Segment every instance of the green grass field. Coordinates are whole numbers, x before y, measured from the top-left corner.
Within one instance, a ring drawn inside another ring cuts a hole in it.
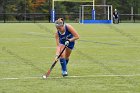
[[[100,24],[72,24],[80,35],[80,39],[76,43],[75,48],[72,53],[68,67],[68,72],[69,76],[64,79],[61,75],[61,71],[59,61],[53,70],[50,76],[47,80],[42,79],[41,77],[50,67],[54,59],[55,53],[55,49],[56,45],[55,43],[54,34],[56,30],[54,24],[44,23],[16,23],[12,24],[8,23],[5,24],[1,23],[0,26],[0,93],[140,93],[140,24],[135,24],[129,23],[112,25]]]

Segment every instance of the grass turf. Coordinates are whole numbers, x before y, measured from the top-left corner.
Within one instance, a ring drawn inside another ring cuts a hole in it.
[[[50,67],[52,63],[55,53],[55,41],[54,36],[55,30],[54,24],[44,23],[15,23],[13,24],[7,23],[5,24],[0,24],[0,70],[0,93],[139,93],[140,91],[140,45],[140,24],[119,24],[115,25],[97,24],[98,25],[92,24],[70,24],[76,29],[80,36],[80,39],[76,43],[75,48],[72,53],[68,67],[69,76],[72,77],[64,78],[61,77],[61,71],[59,62],[53,70],[50,76],[46,81],[40,78]]]

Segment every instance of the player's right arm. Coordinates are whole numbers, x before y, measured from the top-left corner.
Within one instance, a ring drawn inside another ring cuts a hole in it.
[[[56,57],[60,54],[60,50],[59,37],[57,32],[55,33],[56,45]]]

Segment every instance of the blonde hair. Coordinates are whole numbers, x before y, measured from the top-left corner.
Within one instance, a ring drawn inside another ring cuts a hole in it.
[[[59,18],[55,21],[55,25],[58,26],[63,26],[64,24],[64,19],[63,18]]]

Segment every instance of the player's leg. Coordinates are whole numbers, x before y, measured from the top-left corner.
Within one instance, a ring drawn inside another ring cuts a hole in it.
[[[118,16],[116,14],[115,19],[115,24],[118,24]]]
[[[66,60],[66,56],[65,55],[66,51],[65,53],[66,49],[62,54],[60,58],[60,62],[62,71],[62,75],[65,76],[67,76],[67,71]],[[65,46],[64,45],[60,45],[60,52]]]
[[[66,48],[62,55],[61,54],[60,62],[62,70],[62,74],[63,76],[67,76],[67,66],[71,52],[72,50],[70,48]],[[64,47],[64,45],[62,45],[60,49],[63,49]]]
[[[119,16],[117,19],[117,24],[119,24]]]
[[[66,64],[68,64],[70,55],[71,55],[71,53],[74,48],[75,43],[73,43],[69,44],[69,45],[66,49],[65,51],[67,52],[65,52]]]
[[[69,61],[69,58],[71,54],[72,50],[68,48],[66,48],[65,52],[66,64],[67,65]]]
[[[62,69],[62,74],[63,76],[67,76],[67,66],[69,59],[71,53],[73,48],[74,48],[75,43],[70,43],[69,45],[65,50],[61,56],[60,61]],[[65,46],[62,44],[60,48],[61,51]]]

